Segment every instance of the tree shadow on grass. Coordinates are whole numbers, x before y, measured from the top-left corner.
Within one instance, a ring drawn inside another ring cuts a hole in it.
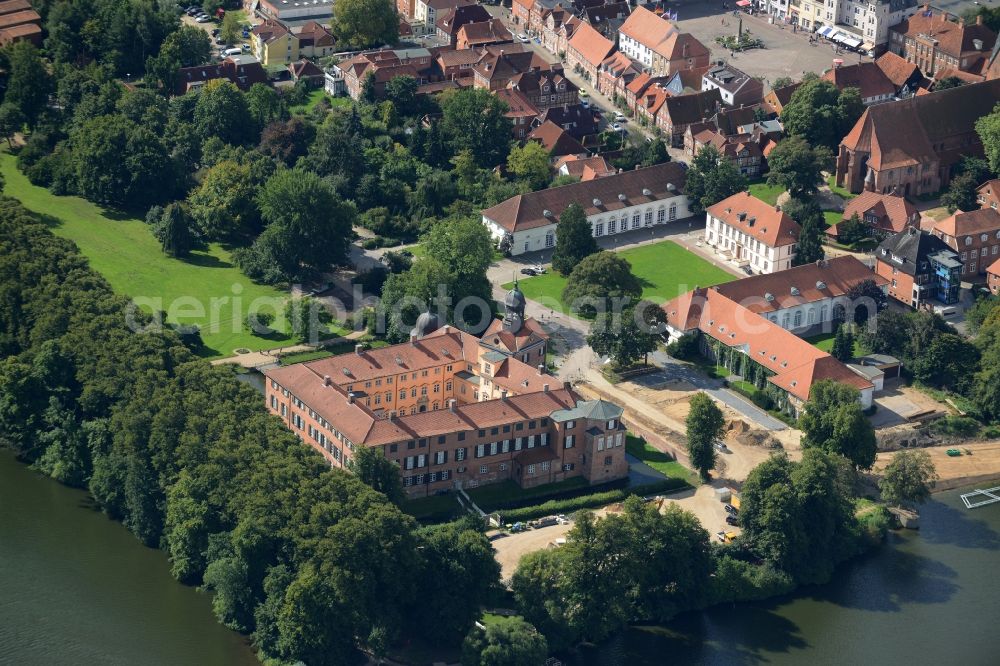
[[[63,221],[61,219],[51,215],[42,213],[34,213],[35,217],[37,217],[40,222],[50,229],[54,229],[63,225]]]
[[[187,257],[179,258],[180,261],[195,266],[209,268],[232,268],[234,264],[222,260],[215,256],[204,252],[196,252],[191,253]]]

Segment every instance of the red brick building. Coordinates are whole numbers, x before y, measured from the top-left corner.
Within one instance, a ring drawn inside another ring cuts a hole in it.
[[[934,225],[933,233],[959,255],[963,265],[961,275],[963,280],[974,282],[981,282],[988,266],[1000,258],[1000,212],[988,207],[968,212],[959,211]]]
[[[980,73],[989,57],[997,38],[996,34],[982,23],[982,17],[977,17],[976,23],[967,25],[962,19],[950,20],[954,18],[946,12],[931,11],[929,5],[925,5],[924,10],[889,28],[891,50],[908,61],[917,65],[924,74],[935,79],[943,69],[953,69],[969,72]]]

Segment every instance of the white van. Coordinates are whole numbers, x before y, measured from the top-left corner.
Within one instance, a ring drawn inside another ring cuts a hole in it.
[[[230,56],[241,55],[243,52],[241,48],[236,47],[230,48],[223,51],[223,56]]]

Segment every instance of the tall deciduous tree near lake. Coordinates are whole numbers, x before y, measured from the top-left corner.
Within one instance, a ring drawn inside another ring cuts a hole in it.
[[[703,480],[708,480],[710,471],[715,465],[715,442],[721,437],[725,423],[724,416],[721,410],[707,394],[699,392],[690,400],[690,410],[685,420],[688,452],[692,466],[697,470]]]
[[[862,411],[857,389],[831,380],[822,380],[813,385],[799,421],[800,428],[803,432],[802,444],[804,448],[816,448],[845,457],[858,469],[870,470],[875,461],[877,449],[873,427]]]
[[[922,503],[928,500],[938,477],[933,461],[927,451],[902,450],[894,454],[892,459],[883,471],[883,475],[878,484],[884,501],[898,506]]]

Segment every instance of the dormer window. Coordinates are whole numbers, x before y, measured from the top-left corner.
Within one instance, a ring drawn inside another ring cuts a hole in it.
[[[966,246],[970,246],[972,243],[972,238],[969,236],[968,235],[965,239],[965,244]]]

